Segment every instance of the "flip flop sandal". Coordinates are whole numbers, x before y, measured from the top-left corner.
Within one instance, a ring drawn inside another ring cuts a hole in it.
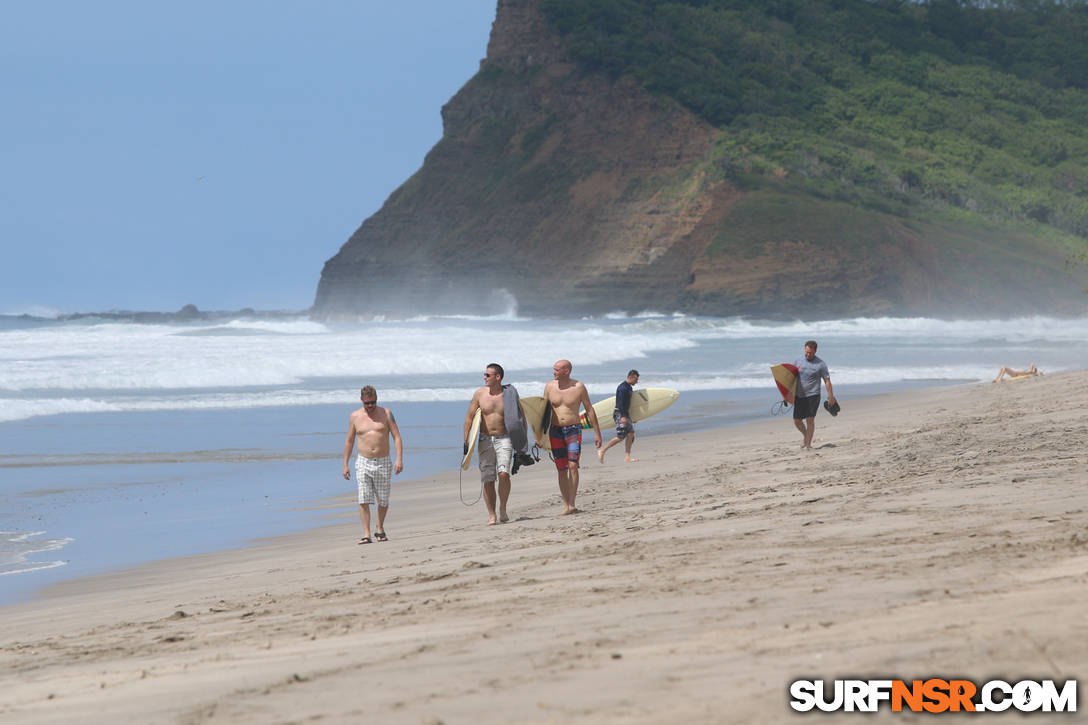
[[[389,540],[385,532],[376,532],[374,536],[375,536],[376,540],[380,542],[385,542]]]
[[[361,545],[364,544],[371,544],[372,542],[371,538],[367,537],[363,537],[356,543]]]

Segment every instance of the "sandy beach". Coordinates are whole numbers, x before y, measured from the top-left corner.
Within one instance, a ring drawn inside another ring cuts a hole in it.
[[[350,495],[325,504],[331,525],[217,554],[162,561],[143,568],[55,585],[36,601],[0,609],[0,720],[21,723],[249,723],[356,722],[411,723],[608,722],[767,723],[805,718],[789,709],[788,685],[796,678],[1078,679],[1088,673],[1088,371],[994,384],[979,384],[842,401],[843,412],[835,419],[820,411],[814,451],[800,450],[800,436],[786,416],[741,427],[636,440],[637,464],[623,464],[622,447],[611,450],[603,467],[587,451],[578,502],[584,513],[562,517],[554,469],[547,459],[514,477],[510,524],[487,528],[484,505],[461,506],[456,472],[423,480],[395,480],[387,543],[357,546],[361,528]],[[466,497],[475,498],[479,476],[474,468],[463,476]],[[811,715],[817,721],[858,719],[859,714]]]

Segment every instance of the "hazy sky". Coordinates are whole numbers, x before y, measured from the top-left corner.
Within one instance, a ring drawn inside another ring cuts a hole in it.
[[[202,309],[304,309],[311,305],[322,265],[419,165],[441,135],[440,109],[475,72],[484,55],[497,0],[187,0],[181,3],[64,0],[0,3],[0,78],[4,110],[0,119],[0,312],[42,311],[175,310],[190,302]]]

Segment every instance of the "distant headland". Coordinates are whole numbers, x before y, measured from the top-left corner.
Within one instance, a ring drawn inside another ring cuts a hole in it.
[[[310,310],[293,311],[277,310],[257,310],[250,308],[232,311],[219,310],[211,311],[202,311],[193,304],[187,304],[175,312],[153,311],[115,310],[97,312],[63,313],[47,317],[27,313],[21,314],[4,315],[9,319],[66,321],[97,320],[141,323],[146,324],[196,322],[211,322],[244,318],[249,318],[265,320],[307,318]]]
[[[966,2],[876,3],[859,0],[813,0],[801,3],[628,3],[618,15],[607,0],[501,0],[481,69],[442,109],[444,135],[422,164],[323,266],[312,312],[314,319],[449,312],[495,313],[497,289],[516,296],[519,315],[557,317],[653,309],[704,315],[813,318],[872,316],[986,317],[1084,314],[1088,269],[1065,263],[1088,248],[1088,57],[1083,40],[1088,8],[1072,4]]]

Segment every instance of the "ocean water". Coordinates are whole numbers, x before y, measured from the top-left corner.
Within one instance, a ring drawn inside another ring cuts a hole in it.
[[[209,323],[152,324],[88,318],[72,321],[0,316],[0,604],[31,597],[34,590],[58,580],[102,572],[161,558],[217,550],[327,522],[331,511],[312,503],[355,490],[339,476],[346,423],[364,383],[377,387],[380,403],[394,409],[405,439],[405,479],[454,469],[460,456],[461,428],[468,401],[488,362],[500,362],[523,395],[540,394],[556,359],[567,357],[595,400],[611,395],[630,367],[641,370],[640,387],[670,387],[682,392],[673,408],[639,425],[639,435],[709,428],[768,418],[778,397],[767,368],[799,358],[805,339],[816,338],[846,411],[850,399],[888,391],[991,380],[1001,365],[1024,367],[1033,362],[1046,373],[1082,368],[1088,319],[939,320],[919,318],[865,318],[803,322],[779,322],[651,314],[564,320],[527,320],[511,312],[491,318],[453,317],[337,323],[248,317]]]

